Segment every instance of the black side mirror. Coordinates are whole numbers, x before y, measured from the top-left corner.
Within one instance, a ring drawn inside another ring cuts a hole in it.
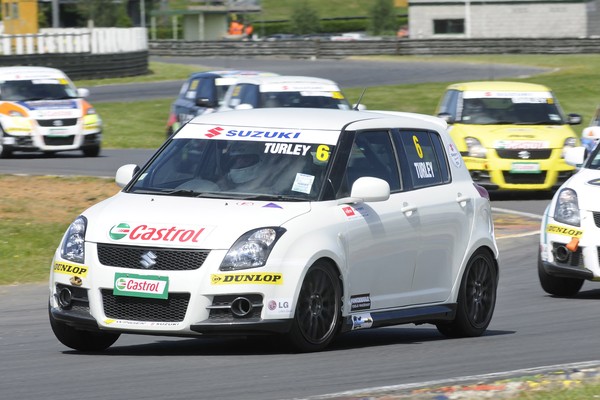
[[[437,114],[437,117],[442,119],[445,121],[449,124],[455,123],[454,118],[451,114],[447,113],[443,112],[445,113],[441,113]]]
[[[567,121],[569,125],[576,125],[581,124],[582,120],[582,118],[580,114],[579,114],[572,113],[568,114],[568,121]]]
[[[206,98],[201,97],[196,99],[196,105],[198,106],[210,108],[215,108],[218,106],[218,102],[214,99]]]

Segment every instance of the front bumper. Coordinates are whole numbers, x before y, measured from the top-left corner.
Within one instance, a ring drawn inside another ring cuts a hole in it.
[[[292,301],[288,293],[294,293],[296,279],[290,274],[285,274],[287,283],[279,284],[267,282],[245,282],[222,284],[219,278],[235,275],[276,275],[280,272],[251,271],[227,273],[218,270],[224,251],[185,250],[177,251],[155,249],[161,260],[169,260],[169,252],[174,257],[170,263],[177,266],[179,270],[146,270],[118,267],[96,257],[96,245],[88,243],[85,248],[90,262],[85,266],[61,261],[56,254],[50,281],[50,311],[55,318],[79,329],[88,330],[103,330],[124,333],[172,336],[190,336],[212,334],[242,335],[287,332],[291,326],[293,314]],[[115,292],[116,276],[125,274],[151,279],[157,275],[168,279],[168,295],[167,299],[130,296]],[[130,257],[119,248],[118,259],[108,260],[117,263]],[[185,252],[192,253],[193,262],[186,263]],[[184,269],[180,266],[195,264],[195,269]],[[197,253],[207,252],[199,258]],[[135,254],[132,259],[137,262]]]
[[[466,165],[474,181],[489,190],[555,190],[574,174],[575,169],[564,162],[556,148],[551,158],[540,160],[505,159],[493,157],[487,159],[464,157]],[[533,171],[517,170],[518,165],[523,166],[534,165]]]

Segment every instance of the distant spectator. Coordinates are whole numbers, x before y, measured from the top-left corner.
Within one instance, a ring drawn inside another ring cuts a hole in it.
[[[228,34],[231,35],[243,35],[243,33],[244,25],[236,20],[232,20],[230,24]]]
[[[408,27],[405,25],[404,25],[398,29],[397,34],[397,38],[407,38],[409,34]]]
[[[244,34],[246,39],[252,39],[253,31],[254,30],[252,24],[250,23],[246,25],[244,29]]]

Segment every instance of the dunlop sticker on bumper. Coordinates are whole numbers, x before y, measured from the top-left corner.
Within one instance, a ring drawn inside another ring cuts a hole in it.
[[[579,229],[575,228],[561,226],[552,224],[548,224],[546,228],[546,232],[556,234],[562,235],[574,238],[579,238],[583,235],[583,231]]]
[[[82,277],[86,277],[88,272],[88,268],[87,266],[71,264],[70,263],[55,261],[53,269],[55,273],[59,273]]]
[[[211,284],[215,285],[230,284],[262,284],[281,285],[283,282],[283,276],[279,273],[242,273],[238,274],[211,274]]]

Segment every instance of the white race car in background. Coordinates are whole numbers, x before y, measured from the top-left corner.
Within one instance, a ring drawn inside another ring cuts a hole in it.
[[[540,237],[540,255],[538,265],[538,273],[541,286],[547,293],[558,296],[574,296],[579,292],[585,280],[600,280],[600,262],[599,258],[600,236],[600,146],[596,146],[586,159],[589,150],[583,146],[566,150],[565,159],[569,164],[580,167],[580,170],[559,188],[545,211],[541,226]]]

